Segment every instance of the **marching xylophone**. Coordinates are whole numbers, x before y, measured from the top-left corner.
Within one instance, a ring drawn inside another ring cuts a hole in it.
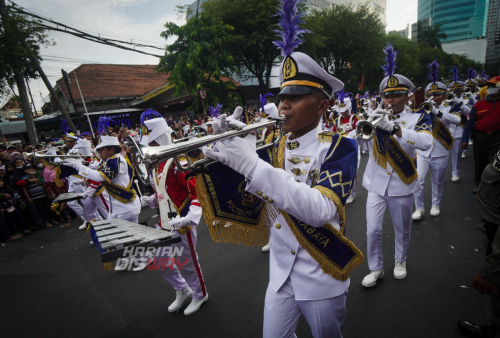
[[[111,262],[119,258],[123,258],[124,249],[131,247],[159,247],[174,244],[181,241],[180,237],[172,238],[176,234],[173,232],[160,230],[120,219],[111,219],[92,222],[90,226],[90,235],[101,253],[101,261],[104,263]]]
[[[54,202],[62,203],[71,201],[78,200],[82,199],[83,197],[74,193],[62,193],[54,199]]]

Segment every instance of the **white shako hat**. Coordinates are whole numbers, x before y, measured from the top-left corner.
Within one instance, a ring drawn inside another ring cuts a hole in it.
[[[269,103],[264,106],[264,111],[267,116],[268,114],[268,118],[274,118],[278,117],[278,109],[275,103]],[[260,120],[263,121],[267,120],[267,118],[264,118]]]
[[[80,138],[79,138],[76,143],[73,149],[78,149],[79,153],[82,155],[90,156],[92,155],[91,148],[91,142],[87,140]]]
[[[76,136],[72,133],[66,133],[67,139],[73,140],[75,141],[79,138]]]
[[[414,90],[414,85],[409,79],[402,75],[396,74],[394,73],[395,67],[396,69],[395,60],[397,55],[397,51],[394,51],[393,47],[389,42],[384,50],[386,56],[386,65],[381,67],[384,69],[385,77],[380,84],[379,88],[379,92],[383,95],[388,94],[404,94]]]
[[[352,110],[352,106],[351,99],[349,97],[345,97],[342,104],[340,105],[339,109],[340,113],[345,112],[347,110],[351,111]]]
[[[289,56],[285,57],[280,66],[280,72],[281,90],[278,95],[289,94],[309,94],[319,89],[330,99],[334,93],[340,91],[344,86],[343,82],[332,76],[324,70],[309,56],[300,52],[294,52]]]
[[[172,129],[168,125],[166,121],[162,118],[156,118],[144,121],[144,124],[150,132],[148,139],[148,143],[155,141],[161,146],[168,145],[172,143],[171,139],[171,135]]]
[[[145,126],[145,122],[147,119],[156,118],[163,118],[162,115],[155,111],[151,109],[148,109],[142,113],[140,118],[141,128],[141,137],[139,142],[141,145],[148,146],[148,138],[151,131]]]
[[[96,150],[101,148],[103,147],[120,146],[120,144],[117,137],[107,136],[101,136],[100,139],[100,143],[96,146]]]
[[[425,91],[425,96],[428,97],[434,94],[438,93],[443,94],[447,94],[448,90],[447,86],[442,83],[438,81],[439,77],[438,68],[439,70],[439,65],[437,61],[437,59],[435,59],[431,64],[430,62],[429,67],[430,73],[428,74],[428,78],[432,81],[426,86]]]

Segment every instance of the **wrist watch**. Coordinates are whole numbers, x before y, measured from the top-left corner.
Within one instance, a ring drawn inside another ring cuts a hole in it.
[[[395,124],[391,133],[391,135],[393,135],[397,133],[397,132],[401,130],[401,127],[399,125]]]

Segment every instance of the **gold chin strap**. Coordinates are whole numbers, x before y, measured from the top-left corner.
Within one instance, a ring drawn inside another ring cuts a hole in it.
[[[288,81],[283,83],[280,89],[282,89],[287,86],[293,85],[308,86],[316,88],[323,89],[323,86],[317,83],[311,82],[312,81],[298,80],[291,80],[293,81]]]

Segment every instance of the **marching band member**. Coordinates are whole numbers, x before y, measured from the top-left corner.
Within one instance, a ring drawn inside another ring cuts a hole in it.
[[[462,156],[461,141],[464,126],[470,113],[470,109],[463,101],[463,96],[465,83],[458,80],[458,70],[455,66],[451,71],[453,74],[453,80],[447,88],[452,91],[455,97],[451,105],[458,107],[461,111],[461,122],[457,125],[450,123],[449,130],[452,135],[454,140],[452,150],[451,148],[452,160],[452,176],[451,180],[455,182],[459,180],[459,176]]]
[[[432,144],[431,122],[429,116],[425,113],[413,113],[406,105],[409,100],[408,93],[415,88],[413,83],[405,77],[394,73],[396,53],[390,43],[385,50],[387,64],[384,68],[386,77],[382,81],[380,85],[380,91],[383,95],[383,103],[377,109],[372,112],[372,116],[383,117],[376,125],[376,136],[371,140],[363,140],[358,137],[358,144],[368,143],[370,148],[370,155],[363,179],[363,185],[368,191],[366,211],[367,227],[368,266],[371,272],[362,280],[362,285],[366,287],[374,287],[378,279],[384,278],[382,248],[382,227],[385,210],[388,205],[394,227],[395,237],[395,265],[393,274],[396,279],[404,279],[407,275],[406,260],[410,242],[410,236],[413,195],[419,188],[414,160],[416,149],[427,150]],[[387,116],[387,112],[382,108],[387,106],[391,104],[392,114],[392,122]]]
[[[168,312],[176,312],[181,308],[188,297],[192,294],[192,301],[184,311],[184,315],[190,315],[198,311],[202,304],[208,300],[208,295],[199,263],[198,255],[196,251],[197,237],[197,227],[203,214],[196,195],[196,178],[187,179],[185,174],[175,169],[175,167],[165,168],[167,162],[163,162],[151,175],[150,180],[155,188],[155,195],[149,197],[143,196],[143,204],[158,205],[160,217],[159,229],[167,229],[165,222],[169,220],[168,214],[173,206],[180,216],[168,222],[169,226],[176,230],[176,237],[181,237],[181,242],[171,246],[182,248],[182,252],[177,261],[187,261],[186,265],[182,266],[182,274],[176,264],[170,269],[160,269],[160,273],[172,286],[176,291],[176,299],[168,308]],[[171,144],[171,131],[163,117],[144,121],[144,127],[148,132],[148,137],[140,142],[152,146],[162,146]],[[141,263],[145,267],[147,263]]]
[[[340,105],[339,109],[340,111],[340,115],[334,122],[333,130],[331,131],[337,132],[343,135],[349,133],[355,129],[358,122],[358,118],[355,114],[351,114],[352,108],[352,102],[348,95],[352,93],[346,93],[345,94],[343,90],[338,93],[339,97]],[[347,199],[346,204],[350,204],[354,201],[357,189],[357,175],[356,175],[349,198]],[[359,169],[360,155],[359,146],[358,149],[358,167]]]
[[[310,57],[305,54],[292,51],[300,41],[275,42],[282,50],[284,57],[280,67],[281,84],[279,114],[287,117],[282,126],[285,133],[289,133],[275,150],[274,167],[259,158],[255,150],[255,137],[249,136],[245,138],[234,137],[220,141],[218,152],[211,150],[205,151],[206,156],[223,163],[246,177],[246,191],[267,202],[269,206],[280,210],[271,228],[270,241],[270,280],[265,299],[263,337],[292,337],[301,313],[306,318],[314,337],[341,337],[340,328],[346,317],[346,294],[349,283],[348,275],[351,269],[361,262],[360,251],[349,241],[342,242],[329,237],[334,233],[342,237],[345,220],[344,205],[355,175],[357,158],[355,142],[336,133],[322,132],[319,122],[322,114],[327,110],[330,97],[344,86],[342,82],[327,73]],[[300,14],[296,14],[298,0],[281,9],[282,25],[298,31],[289,34],[298,40],[301,31],[294,25],[288,24],[289,20],[300,21]],[[353,255],[354,265],[348,267],[334,259],[339,251],[346,250]],[[337,264],[328,263],[326,257],[333,260]],[[327,226],[332,232],[324,231]]]
[[[414,193],[416,210],[411,217],[415,220],[420,220],[424,212],[424,199],[423,195],[425,179],[427,173],[430,168],[431,172],[432,192],[432,207],[430,211],[431,216],[440,216],[440,204],[444,187],[444,180],[448,163],[449,152],[453,145],[453,135],[450,131],[450,126],[459,124],[461,120],[460,115],[460,108],[453,106],[444,107],[442,104],[448,91],[447,86],[438,81],[438,64],[436,60],[430,64],[431,73],[430,76],[432,82],[428,84],[425,90],[426,97],[436,102],[436,108],[431,103],[432,109],[430,116],[432,123],[432,128],[434,139],[430,148],[426,150],[417,150],[417,163],[418,179],[420,183],[420,189]]]

